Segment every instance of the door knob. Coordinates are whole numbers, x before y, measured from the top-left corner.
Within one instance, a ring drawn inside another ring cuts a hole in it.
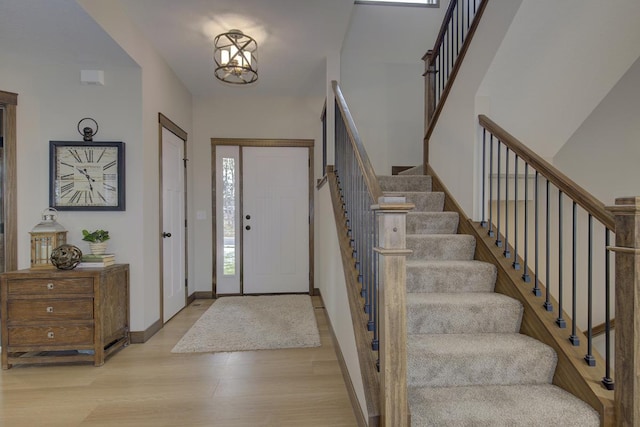
[[[163,238],[168,238],[172,236],[171,233],[165,232],[163,232],[162,235]]]
[[[250,230],[251,228],[252,227],[248,225],[244,228],[247,230]]]

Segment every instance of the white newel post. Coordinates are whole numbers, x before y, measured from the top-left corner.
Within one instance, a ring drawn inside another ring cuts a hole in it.
[[[406,249],[406,213],[415,206],[405,202],[405,197],[381,197],[377,205],[372,207],[378,214],[378,247],[374,249],[379,255],[379,276],[378,280],[379,314],[379,346],[381,401],[381,426],[405,427],[410,425],[407,390],[407,337],[406,314],[406,256],[413,251]]]

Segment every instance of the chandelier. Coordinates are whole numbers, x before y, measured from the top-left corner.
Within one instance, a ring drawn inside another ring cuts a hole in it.
[[[240,30],[234,29],[215,37],[214,44],[215,76],[221,81],[232,84],[249,84],[254,82],[258,79],[257,68],[257,42],[251,37],[246,35]]]

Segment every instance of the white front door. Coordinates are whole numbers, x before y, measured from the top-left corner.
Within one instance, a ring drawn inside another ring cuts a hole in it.
[[[308,192],[309,154],[308,148],[288,147],[244,147],[242,151],[243,203],[242,207],[243,241],[243,291],[247,294],[309,292],[309,196]]]
[[[305,147],[246,147],[219,145],[215,147],[216,215],[216,295],[309,292],[309,149]]]
[[[165,128],[162,128],[162,191],[163,213],[163,250],[162,254],[163,282],[163,321],[166,322],[186,305],[185,272],[185,196],[184,173],[184,141]]]

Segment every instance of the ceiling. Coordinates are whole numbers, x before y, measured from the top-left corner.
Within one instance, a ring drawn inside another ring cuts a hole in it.
[[[329,52],[339,52],[348,27],[354,0],[119,0],[125,11],[195,97],[226,96],[325,96],[325,58]],[[133,64],[132,60],[93,20],[75,0],[0,0],[0,52],[13,52],[26,57],[25,53],[39,61],[73,62],[88,67],[98,67],[102,64]],[[247,87],[231,87],[216,80],[213,73],[213,40],[215,36],[231,29],[239,29],[256,39],[258,46],[258,81]]]
[[[130,17],[161,54],[195,97],[204,97],[226,93],[238,95],[239,90],[252,96],[258,94],[273,95],[323,95],[325,91],[325,58],[329,52],[339,52],[349,24],[354,0],[120,0]],[[248,87],[230,87],[216,80],[213,74],[213,40],[215,36],[231,29],[239,29],[254,38],[258,44],[258,82]]]

